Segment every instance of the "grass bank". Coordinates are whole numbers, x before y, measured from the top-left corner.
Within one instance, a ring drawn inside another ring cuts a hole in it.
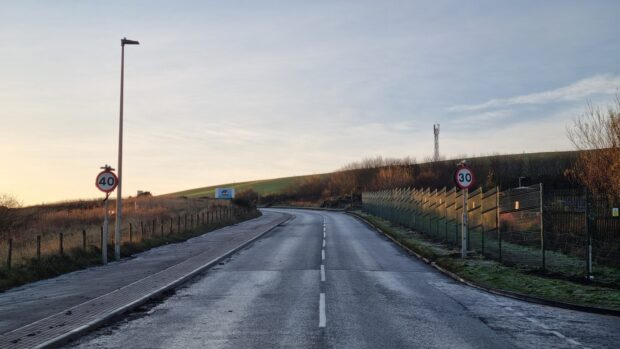
[[[460,252],[444,245],[433,241],[421,234],[394,224],[381,218],[358,211],[355,213],[418,254],[434,262],[439,266],[455,274],[468,281],[483,287],[516,293],[541,299],[584,306],[611,309],[620,311],[620,290],[612,288],[575,282],[538,275],[513,267],[507,267],[495,261],[485,259],[479,256],[473,256],[466,259],[460,258]]]
[[[57,276],[66,273],[94,266],[101,265],[101,249],[90,245],[87,250],[76,248],[71,249],[63,255],[44,256],[40,260],[33,258],[27,262],[10,269],[4,267],[0,269],[0,292],[21,285],[32,282]],[[185,241],[190,238],[204,234],[222,227],[234,224],[260,216],[260,211],[254,210],[246,214],[241,212],[230,220],[201,226],[197,228],[174,234],[166,234],[162,236],[152,236],[139,242],[123,243],[121,250],[121,257],[128,257],[136,253],[142,252],[158,246]],[[108,258],[112,261],[114,254],[113,245],[108,245]]]
[[[294,188],[308,176],[295,176],[293,177],[287,177],[271,179],[253,181],[234,183],[229,183],[193,189],[167,194],[173,196],[185,196],[190,198],[199,197],[209,197],[213,198],[215,193],[215,189],[220,187],[233,188],[238,192],[251,189],[260,194],[261,196],[273,194],[283,194],[290,188]]]

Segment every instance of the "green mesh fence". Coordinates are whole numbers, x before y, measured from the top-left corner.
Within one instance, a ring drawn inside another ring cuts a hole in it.
[[[467,204],[463,207],[463,191],[456,189],[405,188],[363,193],[363,209],[367,212],[420,232],[432,239],[457,249],[461,246],[463,211],[467,211],[468,225],[468,249],[489,258],[525,269],[545,270],[569,276],[585,276],[594,277],[607,283],[620,284],[620,213],[616,204],[575,191],[556,191],[544,193],[541,184],[499,191],[497,187],[486,191],[479,188],[468,193]]]

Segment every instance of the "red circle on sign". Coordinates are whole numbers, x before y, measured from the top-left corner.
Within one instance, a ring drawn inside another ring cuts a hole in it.
[[[460,166],[455,173],[454,179],[457,186],[461,189],[468,189],[474,185],[475,181],[475,177],[473,172],[470,167],[464,166]]]
[[[110,193],[110,192],[114,191],[118,184],[118,177],[113,172],[106,170],[104,170],[97,175],[95,184],[98,189],[106,193]],[[113,178],[115,182],[111,186],[106,179],[104,184],[100,183],[101,179],[105,179],[106,177],[109,178]]]

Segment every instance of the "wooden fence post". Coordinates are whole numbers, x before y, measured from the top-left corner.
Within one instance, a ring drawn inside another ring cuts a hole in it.
[[[502,243],[500,225],[500,213],[499,186],[497,186],[496,189],[496,225],[498,240],[498,246],[499,262],[502,263]]]
[[[129,223],[129,241],[130,243],[133,242],[133,227],[132,223]]]
[[[40,260],[41,258],[41,236],[39,235],[37,235],[36,242],[36,248],[37,260]]]
[[[162,238],[164,235],[164,226],[163,219],[160,219],[160,231]]]
[[[180,215],[178,215],[177,220],[177,233],[180,233],[181,231],[180,226],[181,222],[181,218]]]
[[[480,214],[481,234],[481,250],[483,257],[485,253],[485,237],[484,212],[484,191],[481,186],[480,201],[480,208],[479,210]]]
[[[144,226],[143,221],[140,221],[141,231],[141,241],[144,237]]]
[[[152,229],[151,231],[153,235],[156,233],[156,221],[154,218],[152,221]]]
[[[542,270],[546,269],[546,262],[545,241],[544,226],[543,213],[544,215],[543,208],[544,208],[543,201],[543,185],[542,183],[543,182],[539,183],[539,200],[540,208],[539,212],[540,218],[540,238],[541,242],[542,264]]]
[[[61,257],[63,254],[64,256],[63,241],[63,233],[59,233],[59,249]]]
[[[82,233],[82,249],[85,250],[86,250],[86,232],[83,228]]]
[[[8,241],[8,245],[7,262],[6,260],[7,267],[10,271],[11,267],[12,257],[12,253],[13,239],[11,238],[10,237]]]

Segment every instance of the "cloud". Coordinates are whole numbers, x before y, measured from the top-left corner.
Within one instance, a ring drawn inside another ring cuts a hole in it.
[[[612,94],[617,93],[620,88],[620,76],[609,74],[603,74],[580,80],[570,85],[552,90],[500,99],[492,99],[486,102],[480,104],[466,105],[459,105],[448,108],[449,111],[477,111],[516,105],[533,104],[542,104],[565,101],[575,101],[594,94]]]
[[[485,123],[492,121],[496,121],[504,119],[514,115],[514,111],[501,109],[501,110],[490,111],[486,111],[472,114],[460,117],[453,122],[457,125],[461,125],[478,126]]]

